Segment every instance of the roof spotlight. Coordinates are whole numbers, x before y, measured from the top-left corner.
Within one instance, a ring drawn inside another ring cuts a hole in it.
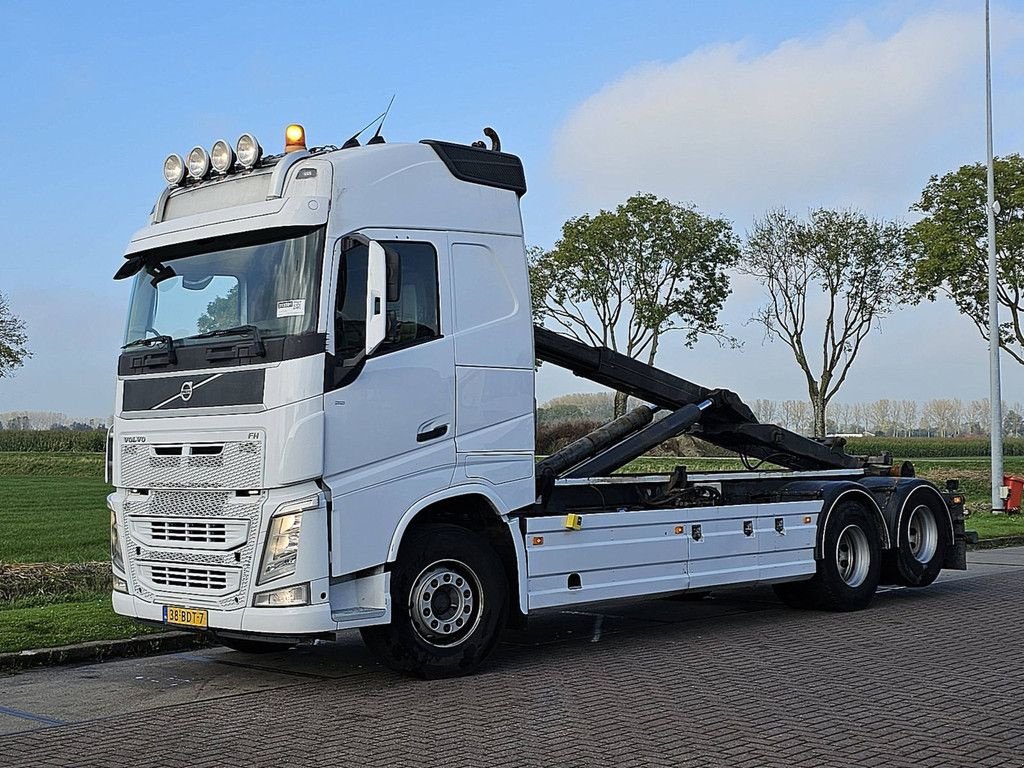
[[[235,158],[235,152],[225,140],[219,140],[214,143],[210,154],[212,167],[217,173],[222,174],[229,172],[234,164]]]
[[[188,154],[187,161],[189,176],[194,179],[199,180],[205,178],[208,174],[210,170],[210,157],[206,150],[200,146],[196,146]]]
[[[163,166],[163,171],[164,177],[168,184],[173,185],[178,185],[183,181],[185,174],[185,163],[180,155],[172,153],[165,160]]]
[[[248,133],[244,133],[238,140],[236,147],[236,153],[239,164],[248,169],[254,168],[261,158],[263,150],[256,138]]]

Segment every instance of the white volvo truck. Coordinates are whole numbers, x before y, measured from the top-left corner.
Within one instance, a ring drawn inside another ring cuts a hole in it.
[[[504,627],[538,610],[603,600],[769,582],[790,605],[850,611],[868,605],[880,581],[925,587],[944,568],[965,568],[963,505],[955,485],[939,490],[889,458],[848,456],[841,440],[818,442],[758,421],[733,392],[708,389],[608,350],[592,348],[533,325],[519,201],[527,188],[520,158],[484,144],[369,142],[307,149],[301,126],[288,126],[286,152],[267,157],[252,135],[166,158],[164,188],[146,224],[131,240],[116,278],[134,280],[117,380],[115,421],[108,440],[114,609],[143,621],[195,628],[232,647],[256,653],[359,628],[369,646],[393,669],[433,677],[470,673],[495,646]],[[559,365],[648,403],[538,463],[535,458],[535,360]],[[616,471],[665,438],[688,431],[742,456],[748,471],[637,476]],[[757,471],[763,461],[783,469]]]

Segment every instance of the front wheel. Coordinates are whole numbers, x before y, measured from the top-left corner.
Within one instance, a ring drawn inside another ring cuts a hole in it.
[[[403,544],[391,578],[392,622],[388,625],[363,628],[361,633],[366,644],[389,667],[400,672],[426,678],[456,677],[473,672],[496,646],[506,622],[508,609],[508,585],[499,557],[485,539],[478,534],[455,525],[439,524],[424,527],[410,533]]]
[[[877,589],[881,572],[881,555],[877,523],[868,510],[856,502],[846,501],[837,506],[829,516],[822,544],[822,558],[818,561],[815,575],[811,580],[774,585],[777,595],[790,607],[807,607],[835,611],[850,611],[862,609],[869,604]]]

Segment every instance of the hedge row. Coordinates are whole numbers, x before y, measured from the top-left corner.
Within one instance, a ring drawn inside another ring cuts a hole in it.
[[[984,438],[897,438],[874,437],[848,439],[846,451],[853,454],[879,455],[889,451],[896,459],[983,456],[989,455],[989,441]],[[106,432],[102,430],[79,431],[55,430],[0,430],[0,451],[37,452],[103,452]],[[600,425],[596,420],[568,420],[539,425],[537,433],[537,453],[546,455],[556,451]],[[1004,441],[1004,456],[1024,456],[1024,438],[1011,438]],[[694,451],[693,446],[678,444],[671,440],[662,453],[699,454],[703,451]]]
[[[986,456],[990,455],[990,442],[987,438],[913,438],[871,437],[873,438],[849,438],[845,449],[850,454],[879,455],[884,452],[889,452],[898,459],[925,458],[945,458]],[[1004,440],[1004,456],[1024,456],[1024,438],[1009,438]]]
[[[35,452],[105,452],[106,430],[73,431],[67,430],[0,430],[0,451]]]

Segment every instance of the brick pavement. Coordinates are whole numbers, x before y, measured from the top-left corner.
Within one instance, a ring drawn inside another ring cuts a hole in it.
[[[136,712],[127,715],[0,736],[0,766],[496,766],[732,766],[742,768],[841,766],[1024,766],[1024,568],[1013,572],[941,583],[923,591],[903,590],[880,595],[870,610],[848,615],[791,611],[774,604],[738,602],[736,612],[695,621],[693,606],[665,601],[604,607],[606,633],[591,643],[592,613],[544,617],[526,633],[512,633],[492,664],[475,677],[434,683],[401,679],[372,664],[333,678],[297,676],[277,688]]]

